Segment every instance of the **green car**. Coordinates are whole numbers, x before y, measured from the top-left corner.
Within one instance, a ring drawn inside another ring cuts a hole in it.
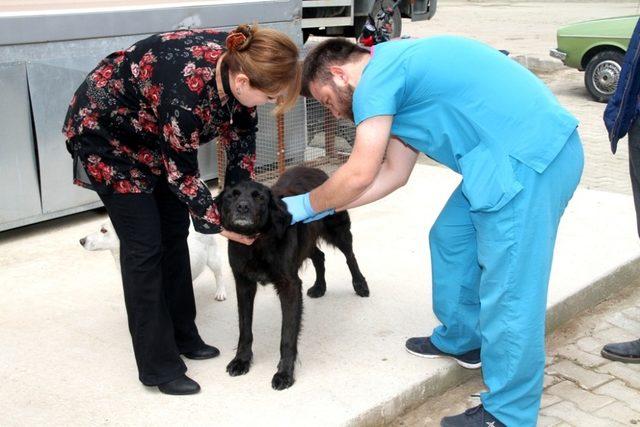
[[[601,102],[607,102],[615,90],[619,77],[624,55],[626,51],[634,28],[639,18],[639,15],[595,20],[577,23],[560,28],[557,32],[557,38],[558,48],[550,50],[550,55],[561,60],[565,65],[585,72],[585,84],[588,91],[595,100]]]

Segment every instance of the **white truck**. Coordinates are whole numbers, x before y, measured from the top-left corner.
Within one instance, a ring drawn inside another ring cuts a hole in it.
[[[380,10],[392,7],[394,0],[302,0],[303,9],[302,24],[303,35],[305,42],[309,35],[323,35],[334,36],[359,37],[368,15],[375,17]],[[437,0],[401,0],[395,10],[391,24],[391,37],[401,37],[402,17],[408,17],[415,21],[427,20],[432,18],[436,11]]]

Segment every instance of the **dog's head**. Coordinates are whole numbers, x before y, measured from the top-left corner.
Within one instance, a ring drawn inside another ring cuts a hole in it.
[[[243,181],[227,188],[218,195],[216,199],[220,215],[221,224],[224,229],[244,235],[251,236],[273,232],[278,237],[282,237],[291,222],[291,216],[288,212],[285,203],[275,196],[269,188],[259,183],[251,181]]]
[[[106,250],[112,250],[118,248],[119,244],[119,240],[115,231],[110,221],[108,221],[100,226],[100,230],[90,234],[80,240],[80,244],[87,250],[91,251]]]

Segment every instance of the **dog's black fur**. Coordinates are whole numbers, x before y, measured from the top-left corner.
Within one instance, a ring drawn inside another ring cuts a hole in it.
[[[271,189],[256,182],[244,181],[223,191],[216,199],[223,228],[240,234],[259,237],[250,246],[230,241],[228,248],[230,264],[235,278],[238,303],[240,333],[236,356],[227,366],[228,373],[233,377],[249,372],[252,355],[252,321],[254,300],[258,283],[264,284],[273,283],[280,298],[283,319],[282,323],[280,353],[281,357],[277,371],[272,380],[272,388],[279,390],[286,389],[294,383],[293,373],[302,313],[302,283],[298,275],[298,270],[307,258],[311,258],[316,271],[316,282],[306,293],[311,297],[321,297],[326,292],[324,254],[317,246],[318,239],[322,239],[341,250],[346,257],[355,292],[361,297],[369,296],[369,290],[353,253],[349,214],[344,211],[307,224],[301,223],[290,226],[291,218],[281,197],[305,193],[322,184],[328,177],[322,170],[303,167],[295,167],[285,172]]]

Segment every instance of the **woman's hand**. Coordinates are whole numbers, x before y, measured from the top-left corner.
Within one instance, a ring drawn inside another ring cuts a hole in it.
[[[240,234],[223,229],[220,234],[230,240],[247,245],[252,245],[258,236],[259,235],[252,236],[248,236]]]

